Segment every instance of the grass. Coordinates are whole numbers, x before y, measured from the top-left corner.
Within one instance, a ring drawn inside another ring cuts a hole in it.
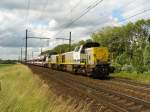
[[[49,87],[45,84],[35,75],[31,72],[29,68],[25,66],[20,64],[15,64],[17,65],[0,65],[0,80],[1,84],[0,99],[0,111],[3,112],[80,112],[88,112],[89,110],[89,105],[85,103],[87,102],[82,101],[78,106],[76,105],[74,100],[70,98],[65,103],[63,99],[62,101],[61,95],[60,97],[55,96],[55,94],[50,91]]]
[[[119,73],[114,73],[113,76],[118,77],[131,79],[136,81],[142,83],[150,84],[150,72],[144,73],[143,74],[141,73],[132,72],[132,73],[125,72],[121,72]]]
[[[4,68],[5,67],[12,66],[14,64],[0,64],[0,69]]]

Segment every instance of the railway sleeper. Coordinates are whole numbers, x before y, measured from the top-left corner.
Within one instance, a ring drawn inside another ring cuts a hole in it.
[[[140,103],[137,103],[129,99],[126,99],[123,97],[116,96],[112,94],[111,95],[108,93],[104,94],[104,95],[107,99],[108,97],[109,102],[110,101],[116,100],[114,102],[114,104],[116,104],[121,107],[125,108],[130,112],[150,112],[149,110],[150,110],[149,106],[144,105]]]

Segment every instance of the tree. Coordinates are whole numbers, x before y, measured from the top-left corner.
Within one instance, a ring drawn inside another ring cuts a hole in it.
[[[150,42],[150,19],[148,20],[142,20],[144,19],[140,20],[136,21],[138,22],[132,23],[131,22],[123,26],[117,27],[105,27],[102,29],[92,34],[91,37],[93,40],[94,41],[98,42],[103,46],[108,47],[111,54],[113,54],[113,60],[114,60],[123,66],[123,65],[128,64],[132,64],[137,71],[139,72],[143,72],[144,68],[143,69],[144,65],[147,66],[149,66],[145,64],[149,63],[149,55],[150,57],[149,50],[149,45],[146,44],[149,42]]]
[[[145,69],[144,68],[144,62],[143,57],[143,53],[142,49],[139,48],[134,51],[134,55],[132,60],[132,64],[135,68],[137,72],[143,73]]]
[[[147,69],[150,68],[150,43],[148,43],[145,48],[144,53],[144,64]]]

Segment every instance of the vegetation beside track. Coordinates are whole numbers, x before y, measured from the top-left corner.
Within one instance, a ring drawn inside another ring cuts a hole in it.
[[[9,67],[13,65],[14,64],[0,64],[0,69],[5,68],[3,67],[8,67],[9,65]]]
[[[4,60],[0,59],[0,64],[16,64],[17,62],[17,60]]]
[[[121,72],[112,74],[112,76],[118,77],[125,78],[137,81],[138,82],[143,83],[150,84],[150,72],[144,73],[130,72],[132,73],[126,72],[122,72],[124,71]]]
[[[48,86],[43,82],[35,75],[31,72],[29,68],[25,66],[20,64],[15,64],[17,65],[0,65],[0,80],[1,84],[0,99],[0,108],[1,112],[80,112],[78,111],[87,112],[88,110],[88,105],[87,105],[83,102],[79,103],[81,104],[77,106],[74,102],[76,102],[72,99],[69,99],[65,102],[63,101],[61,97],[56,97],[54,93],[51,91],[50,90]]]

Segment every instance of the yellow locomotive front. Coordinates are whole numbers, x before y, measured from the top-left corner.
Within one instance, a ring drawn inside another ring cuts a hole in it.
[[[86,51],[87,60],[87,64],[92,65],[94,65],[100,63],[106,63],[110,60],[108,59],[109,57],[109,53],[107,48],[105,47],[94,47],[92,48],[87,48]]]
[[[104,47],[101,47],[99,43],[95,42],[89,42],[82,45],[74,50],[74,70],[77,72],[81,73],[85,73],[87,75],[95,77],[107,77],[109,75],[110,71],[110,70],[109,53],[108,48]]]
[[[107,48],[105,47],[93,47],[85,49],[86,57],[87,57],[86,60],[86,70],[87,74],[92,75],[94,77],[105,77],[109,75],[110,66],[109,57],[109,53]]]

